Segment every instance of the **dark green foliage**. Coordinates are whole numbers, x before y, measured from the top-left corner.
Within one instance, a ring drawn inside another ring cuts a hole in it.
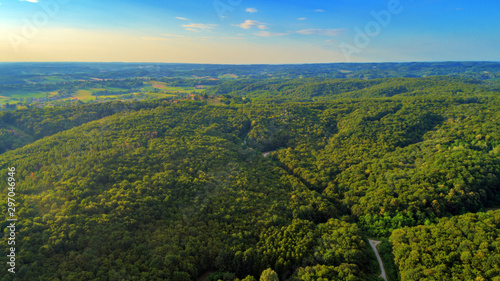
[[[475,80],[459,79],[452,79],[448,77],[414,78],[399,78],[366,80],[356,79],[334,79],[316,78],[298,79],[286,79],[254,81],[255,80],[243,81],[226,82],[209,89],[211,93],[219,95],[242,96],[263,102],[272,98],[275,102],[296,101],[304,102],[309,101],[320,101],[344,99],[361,98],[398,97],[413,96],[436,96],[459,97],[472,93],[477,94],[482,94],[486,93],[490,90],[479,81]]]
[[[382,240],[378,247],[379,253],[384,264],[384,268],[385,268],[388,281],[397,281],[401,279],[399,275],[399,271],[397,266],[395,265],[394,260],[393,247],[391,243],[388,239],[382,239]]]
[[[498,266],[500,262],[500,211],[472,214],[440,219],[436,224],[410,228],[406,227],[394,231],[390,239],[393,245],[393,250],[396,265],[400,268],[401,280],[453,280],[457,279],[466,280],[500,280],[500,270]]]
[[[264,83],[220,83],[219,88],[229,92],[244,87],[261,102],[245,102],[246,94],[225,96],[230,105],[210,106],[203,102],[182,102],[177,105],[162,102],[114,103],[6,112],[0,114],[0,148],[6,151],[0,155],[0,170],[4,175],[7,167],[16,167],[18,215],[22,218],[18,228],[19,274],[2,276],[2,280],[194,280],[210,271],[212,280],[252,280],[271,268],[283,280],[378,280],[374,255],[367,244],[366,236],[390,236],[398,270],[391,266],[390,244],[384,242],[380,248],[392,278],[400,272],[402,280],[416,280],[430,275],[439,280],[479,278],[492,279],[497,275],[498,212],[443,218],[483,210],[493,203],[500,187],[500,104],[497,96],[478,81],[453,78],[350,80],[308,78],[293,80],[269,80]],[[264,100],[266,94],[281,95],[281,100]],[[3,245],[7,236],[2,232],[0,239]],[[266,159],[261,153],[273,151]],[[2,206],[6,204],[5,196],[0,199]],[[428,249],[442,254],[428,254]]]
[[[83,105],[70,107],[43,108],[35,109],[27,109],[3,112],[0,113],[0,154],[6,151],[21,147],[34,141],[61,131],[67,130],[95,120],[121,112],[128,112],[157,107],[161,105],[161,102],[126,103],[121,102],[109,102],[111,103]]]
[[[233,281],[237,278],[236,277],[234,273],[226,272],[218,272],[210,274],[206,280],[207,281],[220,281],[218,280],[227,281]],[[186,280],[188,280],[187,278]]]

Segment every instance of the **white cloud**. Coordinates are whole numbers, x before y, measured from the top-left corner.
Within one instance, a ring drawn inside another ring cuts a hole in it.
[[[308,19],[304,17],[301,18],[299,18],[296,20],[302,21]]]
[[[18,0],[20,1],[24,1],[33,3],[37,3],[40,1],[36,0]]]
[[[244,11],[251,13],[255,13],[259,11],[255,8],[248,8]]]
[[[184,17],[176,17],[176,19],[181,20],[190,20]]]
[[[296,31],[296,33],[297,33],[305,35],[316,35],[333,36],[337,36],[343,33],[344,29],[307,29],[303,30]]]
[[[253,34],[255,34],[255,35],[263,37],[267,37],[282,36],[290,34],[288,33],[277,33],[266,31],[261,31]]]
[[[317,9],[313,11],[317,12],[325,12],[325,10],[321,9]]]
[[[233,26],[238,26],[244,29],[249,29],[255,26],[260,29],[268,29],[267,25],[265,23],[257,22],[259,21],[250,20],[246,20],[246,21],[239,25],[235,25]]]
[[[183,25],[181,26],[190,31],[198,32],[201,30],[208,31],[214,28],[215,28],[216,24],[199,24],[192,23]]]

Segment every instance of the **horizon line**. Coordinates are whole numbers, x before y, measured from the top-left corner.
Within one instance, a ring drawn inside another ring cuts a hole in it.
[[[90,63],[97,64],[174,64],[197,65],[216,65],[239,66],[266,65],[273,65],[277,66],[282,65],[317,65],[324,64],[322,65],[333,64],[394,64],[417,63],[500,63],[500,61],[470,60],[458,60],[454,61],[450,60],[446,60],[444,61],[401,61],[397,62],[393,61],[371,62],[328,62],[316,63],[312,62],[308,63],[205,63],[199,62],[195,63],[177,62],[138,62],[116,61],[105,62],[103,61],[46,61],[43,62],[39,61],[0,61],[0,64],[23,64],[30,63],[34,64],[65,63],[92,64]]]

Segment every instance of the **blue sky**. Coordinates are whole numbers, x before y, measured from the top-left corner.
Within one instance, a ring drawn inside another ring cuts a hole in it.
[[[115,61],[213,63],[318,63],[341,62],[432,61],[454,61],[467,60],[500,61],[500,32],[498,28],[500,16],[500,2],[481,0],[474,1],[454,0],[398,0],[372,1],[348,0],[312,1],[257,1],[243,0],[147,1],[45,0],[0,0],[0,61]]]

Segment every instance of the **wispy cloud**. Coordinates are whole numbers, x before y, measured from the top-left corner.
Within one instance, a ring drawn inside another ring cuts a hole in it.
[[[255,13],[259,11],[255,8],[248,8],[244,11],[251,13]]]
[[[238,26],[244,29],[249,29],[256,26],[257,28],[262,29],[268,29],[267,25],[265,23],[257,22],[259,21],[250,20],[246,20],[246,21],[239,25],[235,25],[233,26]]]
[[[154,41],[167,41],[171,40],[170,38],[160,37],[155,37],[145,36],[140,38],[143,40]]]
[[[291,33],[277,33],[266,31],[261,31],[253,34],[255,34],[255,35],[263,37],[268,37],[281,36],[288,35]]]
[[[213,24],[201,24],[192,23],[183,25],[181,26],[185,28],[185,29],[189,31],[199,32],[201,31],[199,30],[208,31],[214,28],[219,25]]]
[[[317,9],[313,11],[317,12],[325,12],[325,10],[321,9]]]
[[[304,29],[306,30],[302,30],[296,31],[296,33],[306,35],[316,35],[333,36],[337,36],[343,33],[344,29]]]
[[[181,20],[186,20],[186,21],[190,19],[183,17],[175,17],[176,19]]]
[[[18,1],[22,1],[34,3],[38,3],[40,1],[36,0],[20,0]]]
[[[146,36],[141,37],[142,40],[157,41],[167,41],[175,39],[176,40],[191,40],[193,39],[182,35],[170,34],[163,34],[162,37]]]
[[[282,36],[291,34],[296,33],[296,34],[309,35],[333,36],[337,36],[342,34],[344,31],[344,29],[303,29],[305,30],[292,31],[294,32],[290,31],[285,33],[280,33],[265,31],[261,31],[253,34],[255,35],[263,37],[267,37]]]
[[[172,34],[163,34],[163,36],[167,37],[182,38],[187,36]]]
[[[302,21],[308,19],[304,17],[301,18],[299,18],[296,20]]]

